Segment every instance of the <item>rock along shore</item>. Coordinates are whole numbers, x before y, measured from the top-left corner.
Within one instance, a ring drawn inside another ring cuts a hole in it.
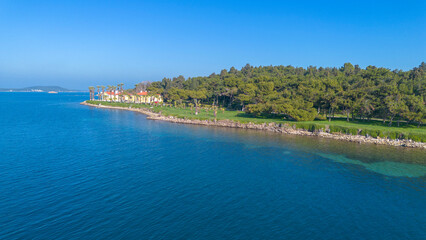
[[[100,108],[117,109],[138,112],[148,115],[148,119],[166,121],[176,123],[201,125],[248,129],[261,130],[285,134],[312,136],[316,136],[320,137],[353,142],[360,143],[368,143],[384,145],[417,148],[421,148],[426,149],[426,143],[411,141],[413,140],[398,140],[400,139],[393,140],[385,138],[375,138],[358,135],[334,134],[323,132],[312,132],[302,129],[295,129],[288,125],[281,125],[274,123],[265,124],[243,123],[236,122],[229,120],[223,120],[213,121],[207,120],[185,119],[169,116],[164,116],[158,113],[155,113],[145,109],[140,109],[100,105],[96,105],[83,102],[80,104]]]

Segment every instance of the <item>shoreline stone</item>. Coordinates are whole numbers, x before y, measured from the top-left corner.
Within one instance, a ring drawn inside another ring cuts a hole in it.
[[[230,120],[221,120],[215,121],[194,119],[194,120],[179,118],[171,116],[166,116],[143,109],[138,109],[127,107],[119,107],[100,105],[96,105],[83,102],[79,104],[100,108],[115,109],[138,112],[147,115],[147,119],[154,120],[158,120],[184,124],[190,124],[234,128],[249,129],[267,131],[279,133],[306,136],[313,136],[359,143],[368,143],[373,144],[395,146],[426,149],[426,143],[411,141],[413,140],[403,140],[399,139],[393,140],[385,138],[375,138],[358,135],[351,135],[322,132],[312,132],[302,129],[295,129],[291,127],[280,124],[272,123],[267,124],[241,123]]]

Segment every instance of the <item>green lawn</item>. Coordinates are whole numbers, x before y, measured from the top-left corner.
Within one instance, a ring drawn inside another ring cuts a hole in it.
[[[326,120],[316,121],[297,122],[293,121],[285,120],[281,118],[264,118],[254,117],[240,111],[224,111],[218,110],[217,115],[217,120],[231,120],[243,123],[247,123],[251,122],[257,124],[269,123],[273,122],[279,124],[286,124],[312,131],[329,128],[331,132],[338,132],[356,135],[366,135],[374,137],[387,137],[393,139],[413,139],[411,140],[426,142],[426,127],[422,126],[418,129],[417,125],[402,123],[400,123],[400,127],[397,127],[395,122],[392,127],[388,127],[388,123],[383,124],[382,121],[377,120],[365,121],[359,121],[359,120],[347,122],[345,118],[334,119],[330,122]],[[105,105],[110,106],[140,108],[150,109],[155,112],[160,112],[161,110],[162,115],[179,117],[180,118],[207,120],[214,120],[214,115],[213,110],[209,110],[201,109],[198,115],[193,114],[196,111],[186,108],[187,109],[163,106],[154,106],[142,104],[120,103],[116,103],[93,101],[87,101],[88,103]]]

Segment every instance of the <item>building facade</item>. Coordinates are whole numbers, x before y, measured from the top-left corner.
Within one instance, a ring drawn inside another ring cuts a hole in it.
[[[104,92],[103,95],[102,100],[105,101],[116,102],[137,103],[143,103],[147,104],[154,103],[162,103],[163,99],[161,95],[159,94],[151,94],[148,92],[140,92],[136,94],[125,93],[117,91],[113,92]]]

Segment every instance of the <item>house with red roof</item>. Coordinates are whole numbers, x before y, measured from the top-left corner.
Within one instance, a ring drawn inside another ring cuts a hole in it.
[[[109,101],[118,102],[119,100],[119,92],[117,91],[107,91],[103,93],[103,100],[105,101]]]
[[[103,97],[104,101],[122,102],[133,103],[143,103],[147,104],[152,103],[162,103],[163,99],[161,95],[159,94],[152,94],[148,92],[144,91],[134,94],[127,93],[116,91],[107,92],[109,91],[105,92]]]
[[[151,93],[144,91],[140,91],[142,92],[137,93],[136,100],[138,103],[159,103],[163,102],[163,99],[161,95],[159,94],[149,94]]]

